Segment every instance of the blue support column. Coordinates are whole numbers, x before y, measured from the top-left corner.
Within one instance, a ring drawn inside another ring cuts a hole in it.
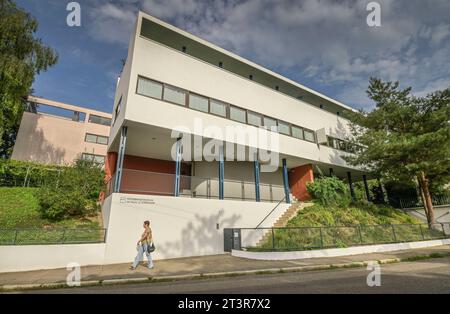
[[[255,152],[254,159],[254,169],[255,187],[255,193],[256,201],[259,202],[260,202],[260,167],[258,157],[256,153]]]
[[[177,139],[176,148],[176,166],[175,173],[174,192],[174,196],[179,196],[180,192],[180,182],[181,162],[181,143],[182,145],[181,138],[180,138]]]
[[[284,185],[285,197],[286,203],[290,203],[290,194],[288,176],[288,172],[287,168],[286,159],[284,159],[282,160],[283,170],[283,181]]]
[[[363,179],[365,191],[368,203],[369,202],[371,201],[368,185],[367,180],[367,179],[366,175],[363,175]]]
[[[124,126],[121,129],[121,133],[120,138],[118,155],[117,166],[114,185],[114,192],[116,193],[120,193],[121,182],[123,170],[123,163],[125,152],[126,143],[127,135],[127,128],[128,127]]]
[[[352,179],[351,172],[347,172],[348,183],[349,185],[351,196],[354,201],[356,199],[354,190],[353,185]]]
[[[223,200],[224,198],[224,157],[223,146],[220,146],[219,149],[219,199]]]

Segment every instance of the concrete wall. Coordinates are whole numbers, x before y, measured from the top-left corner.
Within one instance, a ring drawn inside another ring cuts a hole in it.
[[[105,156],[107,151],[107,145],[85,142],[85,137],[86,133],[108,136],[110,127],[98,124],[83,122],[77,122],[65,118],[36,113],[24,112],[12,155],[12,159],[27,161],[33,161],[41,163],[54,164],[72,163],[74,159],[81,157],[81,153],[86,153]]]
[[[106,244],[102,243],[98,244],[84,244],[62,245],[37,245],[15,246],[0,246],[0,272],[11,272],[35,270],[46,269],[64,268],[70,263],[75,262],[81,265],[100,265],[104,263],[104,256]]]
[[[132,262],[136,254],[136,243],[142,233],[142,222],[150,219],[155,243],[157,249],[153,255],[154,259],[161,259],[224,253],[223,248],[223,229],[236,226],[249,227],[255,227],[275,205],[274,203],[261,203],[223,200],[194,199],[159,196],[145,196],[134,194],[118,194],[114,193],[105,199],[102,209],[104,227],[108,227],[106,243],[96,244],[18,246],[0,246],[0,272],[7,272],[31,270],[61,268],[66,267],[68,263],[76,262],[82,265],[96,265]],[[281,204],[268,218],[263,226],[271,226],[285,211],[290,204]],[[257,241],[258,237],[252,240]]]
[[[444,239],[442,240],[435,240],[415,242],[399,243],[389,244],[369,245],[345,248],[337,248],[318,250],[302,251],[280,252],[256,252],[233,250],[231,255],[238,257],[259,260],[288,260],[314,258],[334,257],[373,253],[380,252],[378,253],[384,252],[404,250],[446,245],[450,244],[450,239]]]
[[[148,196],[114,193],[104,202],[103,211],[109,218],[106,253],[105,259],[107,263],[119,263],[131,261],[136,253],[136,243],[142,231],[142,222],[150,219],[156,248],[154,258],[160,259],[223,253],[223,229],[238,226],[254,228],[270,211],[276,204],[270,203],[244,202],[240,201],[181,198],[161,196]],[[271,226],[285,211],[290,204],[281,204],[262,226]]]

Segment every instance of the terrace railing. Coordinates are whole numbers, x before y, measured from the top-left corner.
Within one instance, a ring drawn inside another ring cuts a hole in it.
[[[123,169],[123,173],[120,190],[121,193],[128,193],[158,195],[174,195],[174,189],[175,175],[168,173],[161,173],[137,170],[129,169]],[[192,176],[180,175],[180,196],[198,198],[219,199],[219,178],[207,178],[196,176]],[[224,182],[224,198],[226,199],[254,201],[256,198],[255,183],[250,181],[229,180],[227,178]],[[283,185],[270,184],[260,183],[260,195],[261,201],[272,202],[277,202],[284,198],[284,189]],[[109,190],[113,190],[113,178],[109,182]]]
[[[408,242],[421,241],[450,238],[450,223],[438,223],[430,225],[423,224],[370,225],[342,226],[318,227],[295,227],[273,228],[234,228],[224,234],[233,235],[234,239],[225,239],[225,241],[232,240],[232,248],[236,249],[256,251],[291,251],[349,247],[354,246]]]

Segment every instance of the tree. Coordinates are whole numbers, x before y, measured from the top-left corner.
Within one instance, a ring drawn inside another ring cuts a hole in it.
[[[0,157],[8,157],[14,144],[15,135],[18,129],[24,108],[24,100],[31,92],[31,87],[35,76],[43,71],[56,64],[58,57],[56,52],[49,47],[43,44],[41,40],[35,37],[38,26],[36,19],[19,7],[11,0],[0,0]]]
[[[376,108],[370,112],[359,111],[349,114],[352,137],[349,139],[352,143],[363,147],[361,153],[357,155],[344,157],[350,164],[362,166],[368,170],[378,174],[390,177],[399,177],[417,180],[429,224],[434,223],[434,212],[430,187],[430,181],[446,183],[450,180],[450,87],[442,91],[437,91],[424,97],[416,97],[411,94],[411,87],[401,90],[398,82],[385,82],[371,77],[367,92],[369,97],[375,102]]]

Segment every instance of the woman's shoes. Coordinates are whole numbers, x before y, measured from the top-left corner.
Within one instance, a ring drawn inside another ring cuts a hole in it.
[[[133,266],[130,266],[129,269],[131,270],[135,270],[137,268]]]

